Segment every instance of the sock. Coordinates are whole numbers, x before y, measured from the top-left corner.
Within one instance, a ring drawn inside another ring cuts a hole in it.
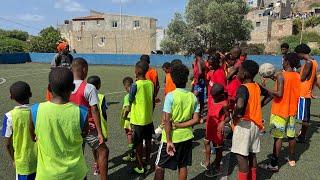
[[[132,157],[134,157],[134,155],[133,144],[131,143],[132,144],[128,144],[129,155]]]
[[[249,170],[248,179],[251,180],[256,180],[256,173],[257,169],[256,168],[252,168]]]
[[[248,178],[248,173],[246,173],[238,171],[238,180],[247,180]]]

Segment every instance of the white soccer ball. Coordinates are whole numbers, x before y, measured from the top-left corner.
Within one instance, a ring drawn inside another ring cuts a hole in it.
[[[262,77],[267,78],[271,77],[275,74],[276,70],[274,65],[269,63],[266,63],[262,64],[259,68],[259,73]]]

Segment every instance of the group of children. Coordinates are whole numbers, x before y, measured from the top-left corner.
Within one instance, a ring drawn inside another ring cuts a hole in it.
[[[304,43],[295,48],[295,53],[284,53],[282,64],[283,70],[270,77],[263,77],[275,80],[275,88],[267,88],[265,80],[259,84],[254,81],[260,67],[255,61],[247,60],[239,47],[235,47],[227,54],[211,50],[207,61],[203,61],[203,53],[199,49],[195,53],[196,58],[193,64],[193,78],[192,91],[187,89],[189,78],[189,69],[182,61],[177,59],[164,64],[162,67],[166,74],[164,87],[165,97],[160,127],[162,131],[161,140],[155,163],[155,179],[164,179],[165,169],[178,170],[179,179],[187,179],[187,166],[192,165],[192,152],[193,126],[204,121],[204,109],[206,96],[208,110],[207,115],[204,147],[206,160],[200,163],[206,169],[206,175],[210,177],[218,176],[221,172],[222,149],[224,137],[224,131],[226,124],[233,130],[231,151],[236,155],[239,167],[238,180],[257,179],[257,164],[256,153],[260,152],[260,133],[265,129],[262,117],[262,107],[272,100],[270,127],[274,141],[273,155],[270,163],[261,165],[266,170],[279,171],[278,162],[283,138],[287,136],[289,140],[289,156],[288,161],[291,166],[295,166],[295,145],[296,141],[295,122],[295,116],[303,122],[303,127],[298,138],[299,142],[304,142],[310,118],[310,107],[313,87],[316,78],[317,62],[309,56],[310,48]],[[17,102],[18,106],[5,114],[2,132],[4,136],[8,138],[7,148],[16,168],[17,179],[85,179],[88,171],[84,157],[84,147],[86,143],[92,150],[95,159],[94,170],[95,175],[100,174],[101,179],[107,179],[109,150],[106,144],[108,136],[107,109],[106,99],[103,94],[97,93],[101,86],[101,79],[97,76],[91,76],[87,80],[88,64],[84,58],[75,58],[72,62],[70,69],[65,67],[55,67],[50,71],[48,90],[50,97],[46,102],[30,105],[29,100],[32,95],[30,86],[26,82],[19,81],[13,84],[10,88],[11,99]],[[122,107],[120,124],[126,133],[128,145],[128,155],[123,157],[124,161],[137,162],[133,169],[135,173],[142,174],[151,169],[152,163],[150,159],[152,138],[155,132],[152,118],[160,88],[157,71],[150,67],[150,57],[143,54],[135,66],[135,79],[128,77],[123,78],[123,86],[127,93],[124,97]],[[210,161],[211,153],[211,142],[216,149],[216,158],[212,166]],[[301,73],[296,72],[300,68],[300,59],[305,60],[305,64],[301,69]]]

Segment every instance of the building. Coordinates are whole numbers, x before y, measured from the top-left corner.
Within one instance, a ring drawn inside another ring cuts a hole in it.
[[[161,49],[160,45],[162,40],[166,37],[166,29],[159,27],[158,29],[157,27],[156,34],[156,50],[160,50]]]
[[[90,15],[83,17],[76,17],[71,20],[65,20],[64,24],[58,26],[62,37],[68,40],[71,49],[76,51],[78,53],[99,53],[122,54],[150,54],[152,50],[156,50],[156,19],[147,17],[134,16],[115,14],[103,13],[91,10]]]

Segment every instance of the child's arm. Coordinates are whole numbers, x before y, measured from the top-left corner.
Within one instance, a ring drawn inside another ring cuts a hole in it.
[[[130,106],[126,106],[125,105],[124,110],[122,117],[125,119],[127,119],[130,112],[131,111]]]
[[[10,156],[13,161],[14,161],[14,154],[13,143],[12,136],[7,138],[6,137],[7,141],[6,148],[8,153],[9,153]]]
[[[311,72],[312,68],[312,64],[311,61],[307,60],[309,61],[306,61],[304,68],[301,70],[303,71],[301,77],[301,82],[302,82],[306,81],[308,76]]]
[[[36,137],[34,124],[32,119],[32,115],[30,113],[29,124],[29,131],[31,138],[35,143],[36,141]]]
[[[244,116],[247,100],[248,102],[249,94],[247,88],[244,86],[242,85],[238,88],[237,93],[236,103],[233,115],[233,119],[238,119]]]
[[[84,126],[82,130],[82,137],[86,137],[89,131],[89,124],[88,119],[89,121],[88,116],[85,121]]]
[[[283,96],[284,86],[284,78],[282,73],[278,73],[276,76],[277,90],[272,90],[265,87],[264,86],[260,86],[260,87],[268,92],[268,94],[274,97],[282,98],[281,97]]]
[[[170,120],[171,118],[171,114],[164,112],[162,113],[164,113],[163,117],[164,117],[163,121],[164,123],[164,129],[166,134],[167,146],[167,150],[166,148],[167,153],[171,156],[174,156],[175,150],[176,152],[175,147],[172,141],[171,133],[172,129],[172,124]]]
[[[102,115],[105,120],[107,120],[107,111],[108,107],[107,104],[106,99],[104,96],[102,102],[101,107]]]
[[[238,72],[238,67],[232,67],[230,70],[230,71],[227,76],[227,80],[232,80],[233,76],[237,74]]]
[[[194,117],[190,120],[184,122],[178,123],[172,123],[172,125],[174,129],[179,128],[184,128],[193,126],[199,123],[199,113],[194,113],[193,116]]]
[[[101,144],[105,141],[104,140],[102,133],[101,125],[100,121],[101,121],[99,109],[97,103],[96,105],[90,106],[92,114],[94,120],[94,124],[95,124],[98,134],[99,144]]]
[[[219,122],[218,128],[218,132],[219,132],[223,133],[224,129],[224,125],[230,122],[231,120],[230,113],[228,105],[224,106],[221,113],[223,113],[222,115],[224,114],[225,115],[225,117],[224,122],[223,120],[220,124]]]

